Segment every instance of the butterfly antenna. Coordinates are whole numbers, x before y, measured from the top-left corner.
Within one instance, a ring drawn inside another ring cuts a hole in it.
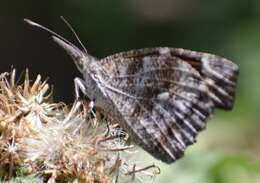
[[[67,25],[77,40],[83,49],[86,54],[88,54],[87,50],[83,43],[82,42],[79,38],[79,37],[76,32],[68,21],[62,16],[59,18],[61,18],[63,22]]]
[[[28,19],[24,19],[25,22],[32,26],[37,27],[48,32],[53,35],[64,41],[73,47],[77,47],[75,45],[60,35],[53,31],[48,28],[41,25]]]

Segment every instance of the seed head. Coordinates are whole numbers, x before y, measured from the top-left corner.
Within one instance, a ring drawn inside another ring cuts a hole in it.
[[[141,169],[131,158],[136,152],[134,146],[128,142],[128,134],[110,119],[106,117],[91,118],[87,111],[85,102],[76,102],[70,107],[61,102],[56,104],[52,99],[52,93],[46,80],[42,82],[40,74],[32,84],[30,83],[28,70],[26,70],[25,78],[23,84],[17,84],[15,78],[16,72],[14,69],[9,73],[4,73],[0,75],[0,153],[0,180],[13,180],[20,176],[34,178],[43,182],[77,182],[98,183],[121,182],[144,180],[148,177],[153,177],[160,172],[157,166],[152,165]]]

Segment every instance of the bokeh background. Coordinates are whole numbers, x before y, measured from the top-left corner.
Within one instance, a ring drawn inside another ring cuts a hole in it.
[[[54,85],[55,100],[62,100],[68,103],[72,103],[74,98],[73,77],[80,76],[69,56],[53,42],[48,34],[25,24],[22,18],[29,18],[54,30],[70,40],[76,40],[69,30],[59,18],[61,14],[72,24],[80,36],[90,53],[100,58],[118,52],[136,48],[162,46],[179,47],[199,51],[209,52],[229,58],[238,64],[240,68],[240,75],[235,109],[231,112],[216,111],[214,117],[209,121],[207,129],[199,135],[198,143],[189,148],[184,158],[169,166],[155,160],[147,154],[143,153],[144,166],[153,163],[160,165],[162,173],[154,181],[162,183],[260,183],[260,80],[260,0],[123,0],[89,0],[37,1],[0,1],[0,72],[9,71],[12,66],[16,68],[20,74],[28,66],[33,79],[38,73],[45,77],[49,77],[49,82]]]

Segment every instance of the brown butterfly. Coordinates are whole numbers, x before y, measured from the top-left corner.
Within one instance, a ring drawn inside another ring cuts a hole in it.
[[[75,78],[75,86],[76,96],[79,97],[79,90],[92,100],[95,100],[95,106],[100,108],[116,120],[124,128],[125,128],[134,141],[153,156],[167,163],[171,163],[183,156],[185,149],[190,145],[195,143],[197,134],[205,128],[207,119],[213,112],[215,108],[231,110],[234,104],[235,92],[238,74],[238,66],[232,62],[224,58],[215,55],[187,50],[186,49],[162,47],[133,50],[119,53],[100,59],[91,56],[86,50],[82,51],[73,44],[54,32],[40,25],[29,20],[24,20],[34,26],[39,27],[52,33],[54,41],[64,49],[71,56],[80,72],[82,73],[84,79]]]

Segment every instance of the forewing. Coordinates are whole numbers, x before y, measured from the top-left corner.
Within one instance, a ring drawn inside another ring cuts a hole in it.
[[[232,109],[234,104],[235,96],[235,91],[237,83],[237,79],[239,74],[239,69],[237,65],[231,61],[219,56],[207,53],[192,51],[184,49],[178,48],[174,48],[161,47],[157,48],[149,48],[143,49],[133,50],[112,55],[102,59],[102,63],[106,68],[110,74],[117,74],[124,75],[124,71],[126,71],[124,65],[128,63],[123,62],[126,59],[130,61],[135,60],[137,61],[148,56],[154,57],[155,56],[168,55],[169,57],[181,60],[191,65],[199,73],[202,78],[206,83],[209,90],[209,94],[216,107],[228,110]],[[110,60],[115,60],[119,62],[111,63]],[[113,73],[115,69],[117,72]],[[110,67],[108,66],[113,65]]]
[[[197,135],[201,130],[205,128],[207,118],[212,112],[216,103],[211,95],[211,89],[202,72],[203,62],[179,56],[174,52],[178,51],[181,56],[182,49],[156,48],[150,49],[135,50],[121,53],[105,58],[101,60],[101,65],[105,72],[105,79],[103,83],[108,95],[113,102],[118,111],[124,119],[124,122],[136,142],[155,157],[164,161],[170,163],[181,157],[187,146],[194,143]],[[218,98],[217,93],[213,97]]]

